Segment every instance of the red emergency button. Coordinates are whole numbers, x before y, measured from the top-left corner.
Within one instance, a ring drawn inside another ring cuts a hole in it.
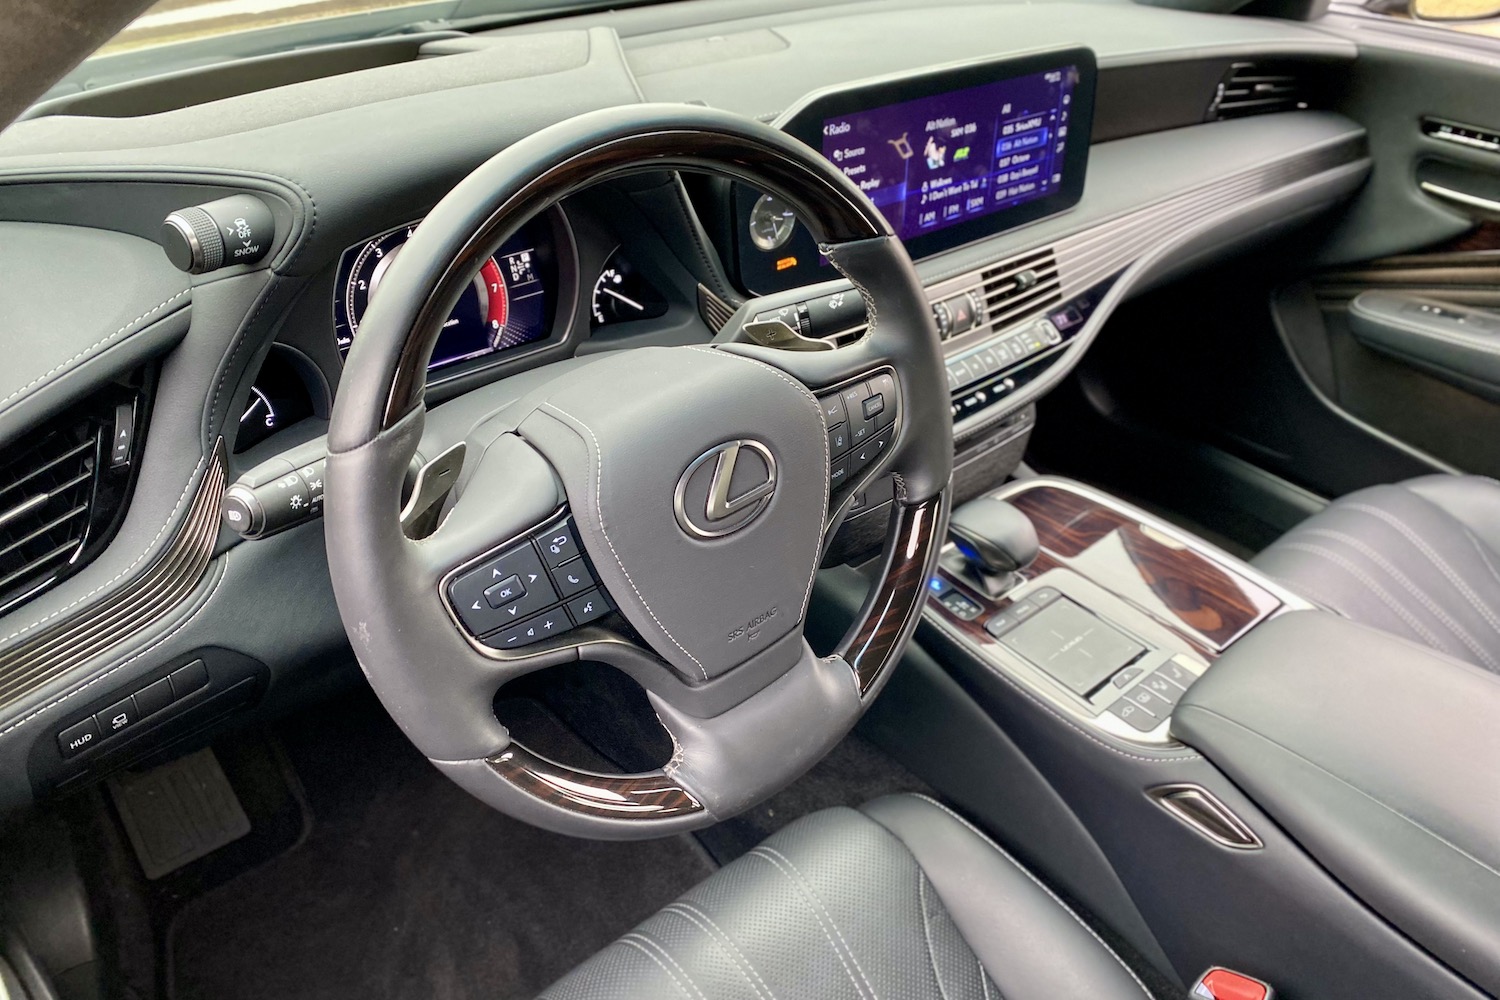
[[[1202,976],[1192,991],[1192,996],[1206,1000],[1272,1000],[1272,991],[1267,983],[1224,968],[1212,968]]]

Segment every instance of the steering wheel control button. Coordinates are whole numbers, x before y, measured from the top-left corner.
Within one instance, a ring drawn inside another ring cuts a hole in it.
[[[169,676],[175,698],[180,699],[206,686],[209,681],[207,669],[202,660],[195,660],[173,671]]]
[[[849,462],[851,474],[856,474],[878,459],[891,442],[892,433],[888,430],[880,433],[870,440],[850,453]]]
[[[827,424],[830,428],[847,421],[845,405],[840,394],[827,395],[819,398],[819,402]]]
[[[491,608],[499,609],[514,604],[528,594],[518,575],[512,575],[485,589],[483,593],[486,600]]]
[[[566,599],[590,588],[596,587],[597,583],[585,561],[581,557],[552,570],[552,575],[559,597]]]
[[[563,608],[559,607],[534,617],[513,626],[507,627],[483,640],[486,645],[499,649],[510,649],[522,647],[568,631],[572,626]]]
[[[555,603],[558,599],[540,559],[530,544],[524,543],[512,547],[459,577],[450,585],[450,599],[464,625],[472,634],[479,635],[514,624]],[[508,601],[499,600],[506,587],[519,587],[519,594]]]
[[[57,736],[60,752],[65,759],[78,755],[99,742],[101,738],[95,719],[91,717],[61,731]]]
[[[869,323],[864,299],[856,291],[850,290],[835,293],[808,301],[805,305],[812,338],[822,338],[848,331]]]
[[[138,721],[139,713],[133,697],[129,696],[95,714],[94,719],[101,733],[106,737],[134,725]]]
[[[877,397],[883,399],[883,404],[876,416],[876,425],[882,429],[894,423],[898,405],[898,393],[894,377],[889,373],[876,376],[869,381],[868,386],[872,399]]]
[[[607,600],[599,590],[591,590],[574,598],[567,603],[566,608],[568,613],[576,625],[583,625],[603,617],[611,609]]]
[[[538,533],[534,538],[548,566],[557,567],[579,555],[580,551],[571,521],[565,521],[549,530]]]
[[[885,399],[883,395],[877,394],[866,398],[861,402],[863,416],[866,421],[873,421],[884,413],[885,407]]]
[[[832,462],[829,475],[831,488],[836,490],[842,486],[849,477],[849,459],[841,458]]]
[[[849,439],[846,425],[839,425],[828,432],[829,447],[831,456],[840,456],[847,452],[849,447]]]

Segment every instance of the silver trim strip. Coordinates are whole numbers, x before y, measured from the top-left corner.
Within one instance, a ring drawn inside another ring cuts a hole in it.
[[[1422,181],[1418,183],[1422,191],[1436,198],[1460,205],[1500,215],[1500,202],[1441,186],[1428,181]]]
[[[1146,794],[1166,812],[1190,828],[1221,846],[1237,850],[1259,850],[1264,848],[1264,843],[1244,821],[1208,789],[1194,783],[1176,783],[1152,787]]]
[[[5,706],[81,664],[121,644],[166,615],[190,595],[208,567],[219,532],[220,504],[227,480],[222,438],[215,446],[198,491],[175,537],[148,568],[118,590],[66,617],[0,653],[0,706]]]

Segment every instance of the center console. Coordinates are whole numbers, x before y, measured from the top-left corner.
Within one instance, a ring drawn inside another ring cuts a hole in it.
[[[925,613],[930,623],[993,669],[999,669],[1075,721],[1122,741],[1157,747],[1174,745],[1168,726],[1175,707],[1216,658],[1259,623],[1310,604],[1204,542],[1114,498],[1067,480],[1042,478],[1010,483],[977,504],[998,500],[1011,505],[1035,532],[1035,544],[1009,568],[969,544],[948,545],[929,584],[932,594]],[[962,509],[954,515],[955,533],[963,543]]]

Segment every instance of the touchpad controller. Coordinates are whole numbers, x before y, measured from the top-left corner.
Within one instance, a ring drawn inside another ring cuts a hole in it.
[[[1034,614],[997,635],[999,641],[1081,696],[1086,696],[1116,672],[1142,655],[1147,648],[1065,597],[1044,605]]]

